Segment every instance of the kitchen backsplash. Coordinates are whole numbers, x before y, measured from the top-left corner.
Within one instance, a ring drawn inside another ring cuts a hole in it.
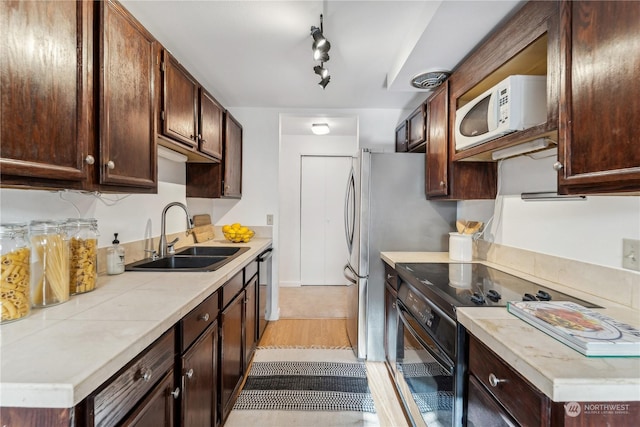
[[[474,257],[489,261],[554,283],[559,284],[590,294],[636,309],[640,309],[640,273],[628,270],[623,270],[530,251],[488,242],[484,240],[477,240],[474,246]]]

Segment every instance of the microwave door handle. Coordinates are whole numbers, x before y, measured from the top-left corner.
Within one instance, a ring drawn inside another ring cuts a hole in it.
[[[487,119],[488,131],[490,132],[496,129],[500,126],[499,119],[499,104],[498,100],[499,98],[498,91],[494,91],[494,92],[490,94],[489,105],[488,103]]]

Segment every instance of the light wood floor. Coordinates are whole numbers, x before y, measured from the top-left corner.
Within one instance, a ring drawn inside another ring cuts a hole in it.
[[[340,319],[329,318],[325,319],[281,319],[277,321],[269,322],[258,346],[267,347],[275,346],[292,347],[326,347],[330,348],[339,347],[350,347],[346,329],[346,319]]]

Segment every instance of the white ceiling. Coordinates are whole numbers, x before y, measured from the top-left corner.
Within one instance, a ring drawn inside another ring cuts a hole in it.
[[[173,0],[121,0],[122,4],[211,92],[227,107],[270,107],[287,109],[390,108],[411,109],[426,98],[427,92],[410,87],[411,78],[422,72],[434,69],[452,69],[498,23],[519,4],[519,0],[434,1],[428,0],[393,1],[387,0],[305,0],[273,1],[219,0],[197,1]],[[331,80],[324,91],[317,83],[321,80],[313,71],[310,26],[319,26],[321,12],[324,16],[324,34],[331,43],[330,60],[324,65],[330,70]]]

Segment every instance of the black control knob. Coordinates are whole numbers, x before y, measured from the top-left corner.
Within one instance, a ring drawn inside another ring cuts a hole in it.
[[[487,296],[490,300],[494,302],[498,302],[501,298],[501,294],[495,290],[491,289],[492,290],[487,291]]]
[[[480,305],[487,304],[483,295],[477,292],[473,292],[475,293],[471,296],[471,300],[474,304],[479,305]]]
[[[542,301],[549,301],[552,299],[550,294],[542,290],[538,290],[537,294],[536,295],[537,299],[541,300]]]
[[[524,301],[536,301],[538,300],[534,295],[527,293],[525,293],[522,299]]]

